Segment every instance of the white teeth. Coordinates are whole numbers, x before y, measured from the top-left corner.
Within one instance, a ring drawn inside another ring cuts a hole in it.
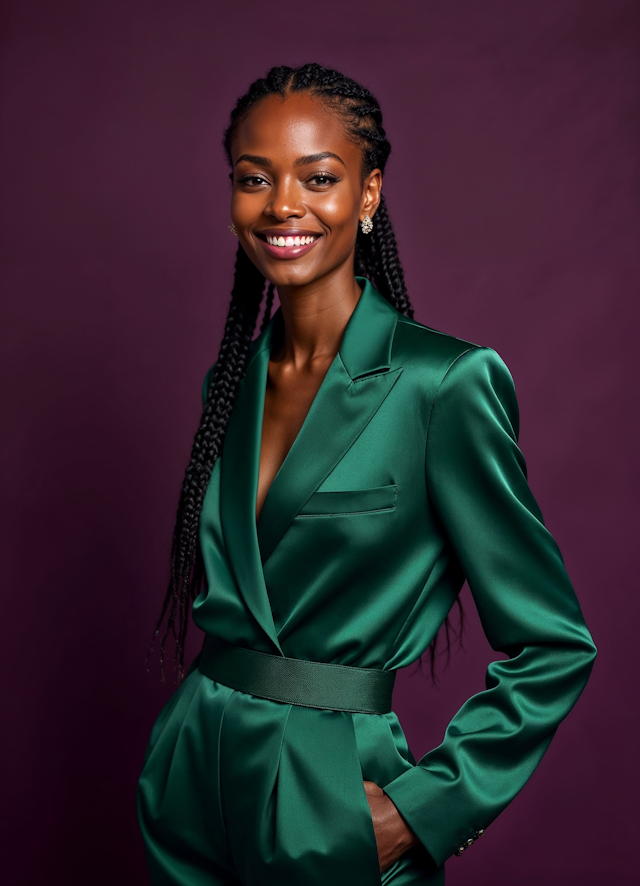
[[[282,236],[279,237],[275,236],[267,235],[266,240],[269,245],[283,247],[289,247],[303,245],[307,245],[313,242],[316,238],[313,236],[287,236],[286,238]]]

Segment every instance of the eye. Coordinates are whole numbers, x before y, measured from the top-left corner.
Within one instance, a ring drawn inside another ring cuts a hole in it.
[[[266,179],[263,176],[255,174],[248,174],[237,179],[240,184],[245,184],[250,186],[257,187],[268,183]]]
[[[317,187],[326,188],[333,184],[337,183],[339,181],[338,177],[330,173],[324,172],[320,172],[311,176],[307,181]]]

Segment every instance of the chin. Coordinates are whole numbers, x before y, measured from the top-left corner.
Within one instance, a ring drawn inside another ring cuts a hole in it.
[[[279,262],[274,266],[262,269],[265,277],[277,287],[305,286],[313,282],[325,273],[316,268],[292,267],[281,267],[285,262]]]

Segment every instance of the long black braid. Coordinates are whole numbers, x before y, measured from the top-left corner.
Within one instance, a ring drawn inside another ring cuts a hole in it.
[[[168,609],[167,626],[161,640],[160,658],[161,674],[164,683],[164,655],[166,639],[171,631],[175,640],[174,661],[182,681],[189,605],[199,592],[203,579],[203,565],[198,540],[199,520],[205,494],[215,462],[220,454],[239,383],[242,378],[264,295],[266,281],[239,244],[230,306],[220,349],[186,471],[179,501],[171,551],[170,581],[149,648],[150,653]],[[322,101],[340,116],[349,135],[362,152],[362,178],[378,167],[383,174],[391,148],[383,126],[380,106],[372,94],[353,80],[336,71],[313,63],[296,68],[282,66],[272,68],[265,77],[254,81],[233,109],[223,142],[230,164],[232,142],[238,126],[252,109],[268,96],[277,95],[284,97],[296,92],[307,92]],[[372,233],[364,236],[358,229],[355,256],[355,272],[370,279],[379,292],[401,313],[413,318],[413,309],[407,293],[395,236],[383,197],[378,208]],[[265,328],[271,316],[275,287],[268,283],[261,329]],[[437,637],[429,648],[432,675]],[[445,626],[448,649],[450,628],[448,618]]]

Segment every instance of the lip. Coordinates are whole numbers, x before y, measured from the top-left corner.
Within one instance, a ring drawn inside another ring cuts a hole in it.
[[[288,229],[266,229],[255,233],[261,245],[269,255],[278,259],[288,260],[298,258],[310,251],[319,241],[324,236],[316,231],[310,231],[292,228]],[[276,246],[269,244],[266,240],[267,236],[272,237],[297,238],[306,237],[314,237],[311,243],[305,244],[285,246]]]

